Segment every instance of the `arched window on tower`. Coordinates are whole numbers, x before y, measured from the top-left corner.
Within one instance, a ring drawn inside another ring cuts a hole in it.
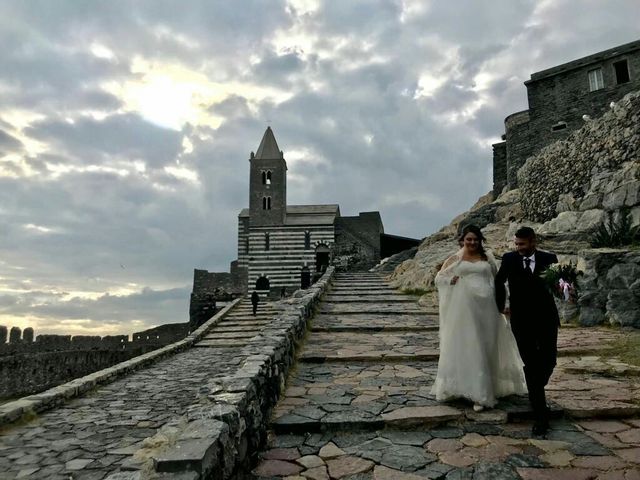
[[[263,197],[262,203],[263,205],[263,210],[270,210],[271,208],[271,197]]]
[[[267,210],[271,210],[271,197],[267,197]]]
[[[272,173],[271,171],[267,171],[266,174],[266,185],[270,185],[272,181]]]
[[[262,179],[262,183],[264,186],[267,182],[266,177],[267,179],[267,174],[264,170],[261,175]]]
[[[310,231],[306,230],[304,234],[304,246],[305,250],[311,249],[310,248],[311,242],[311,238]]]
[[[270,235],[268,232],[264,234],[265,248],[265,250],[270,250]]]

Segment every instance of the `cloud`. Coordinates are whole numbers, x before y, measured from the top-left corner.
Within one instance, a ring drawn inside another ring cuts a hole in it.
[[[0,95],[3,99],[0,128],[0,321],[32,325],[49,332],[129,333],[153,324],[186,320],[193,269],[225,270],[236,255],[237,213],[248,204],[248,159],[269,123],[289,163],[288,198],[290,204],[339,203],[345,216],[379,209],[388,233],[420,238],[446,224],[491,188],[491,143],[499,141],[505,116],[528,107],[524,82],[533,72],[639,38],[635,0],[596,1],[530,0],[424,2],[414,0],[390,1],[250,0],[242,3],[198,0],[184,4],[153,0],[91,3],[9,0],[1,3]]]

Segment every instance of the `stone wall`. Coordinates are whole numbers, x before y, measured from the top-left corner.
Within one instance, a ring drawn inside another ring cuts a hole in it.
[[[39,392],[81,376],[103,369],[173,342],[187,334],[189,323],[165,325],[148,330],[150,335],[134,334],[134,340],[130,342],[127,335],[109,336],[58,335],[44,334],[35,336],[32,328],[21,329],[13,326],[9,331],[4,325],[0,327],[0,398],[12,398]]]
[[[133,348],[114,350],[109,349],[54,351],[38,353],[23,353],[4,356],[0,357],[0,398],[15,398],[40,392],[73,379],[83,376],[143,354],[155,348],[148,345],[140,345]]]
[[[238,261],[232,261],[230,267],[230,272],[210,272],[200,269],[194,269],[194,274],[193,289],[190,298],[189,319],[189,323],[192,329],[197,328],[213,316],[216,312],[216,302],[227,302],[247,293],[247,285],[248,273],[246,267],[240,267]]]
[[[535,150],[529,122],[530,118],[530,114],[528,110],[511,114],[505,120],[506,155],[507,155],[506,166],[506,177],[505,181],[509,189],[515,189],[518,185],[517,172],[524,162]]]
[[[493,153],[493,194],[494,198],[499,196],[507,183],[507,159],[506,140],[492,145]]]
[[[337,217],[335,223],[335,241],[333,253],[334,263],[339,270],[366,270],[376,265],[380,260],[380,236],[384,230],[379,212],[362,212],[357,216]]]
[[[566,140],[557,142],[545,148],[537,155],[530,158],[518,173],[522,207],[527,218],[537,221],[549,221],[564,211],[586,212],[593,210],[616,210],[623,206],[634,207],[640,203],[638,196],[640,181],[637,165],[640,155],[640,91],[628,95],[597,120],[586,122],[584,126],[570,135]]]
[[[185,414],[183,421],[168,426],[158,434],[173,439],[171,445],[154,455],[155,471],[176,474],[187,471],[198,472],[192,478],[248,478],[249,472],[266,440],[267,427],[271,412],[283,391],[289,370],[294,363],[297,346],[307,332],[307,321],[312,317],[314,310],[330,283],[335,268],[330,267],[320,280],[309,289],[296,291],[294,296],[281,303],[282,311],[242,350],[241,355],[250,354],[239,370],[232,375],[212,377],[210,382],[202,387],[202,397]]]
[[[531,79],[526,82],[528,101],[528,110],[509,115],[505,120],[506,159],[507,167],[503,175],[501,152],[494,150],[494,195],[501,193],[495,187],[505,182],[511,190],[519,186],[517,172],[529,157],[536,154],[543,148],[559,140],[565,140],[576,130],[580,129],[584,124],[583,116],[594,118],[601,116],[608,108],[611,101],[617,101],[629,93],[640,89],[640,41],[636,41],[623,45],[532,74]],[[591,91],[589,78],[590,70],[599,69],[603,80],[602,88]],[[614,64],[627,61],[629,80],[624,82],[617,77]]]
[[[627,94],[640,88],[640,41],[636,41],[559,66],[532,74],[530,80],[526,82],[529,108],[531,115],[530,128],[533,133],[531,140],[534,153],[553,142],[567,138],[574,131],[583,127],[584,122],[582,118],[585,114],[595,119],[606,112],[611,101],[617,101]],[[627,83],[618,83],[613,64],[622,60],[627,61],[630,78]],[[597,68],[601,69],[604,87],[590,92],[588,72]],[[520,164],[527,159],[521,158]]]
[[[582,325],[596,325],[607,324],[640,328],[640,250],[633,251],[617,249],[606,249],[592,249],[581,251],[578,267],[585,273],[579,280],[581,291],[579,298],[579,320]]]

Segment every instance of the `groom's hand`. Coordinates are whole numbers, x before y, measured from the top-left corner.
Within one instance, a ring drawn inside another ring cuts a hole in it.
[[[510,317],[511,311],[510,313],[510,309],[511,308],[507,307],[503,309],[502,312],[505,316]]]

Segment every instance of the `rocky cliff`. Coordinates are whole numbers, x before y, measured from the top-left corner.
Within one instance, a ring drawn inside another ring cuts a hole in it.
[[[553,143],[528,160],[518,172],[519,189],[504,192],[494,200],[491,193],[484,196],[467,212],[457,217],[447,226],[424,240],[413,258],[400,264],[390,276],[393,285],[404,290],[423,291],[421,303],[431,303],[435,300],[434,277],[443,261],[458,249],[457,234],[464,225],[472,223],[481,227],[487,239],[487,245],[498,257],[511,248],[513,234],[520,225],[531,225],[540,235],[540,248],[557,252],[561,262],[574,262],[585,274],[581,278],[578,304],[573,308],[562,308],[584,325],[593,325],[607,323],[640,327],[640,250],[634,247],[595,249],[589,247],[594,231],[610,218],[617,221],[625,210],[630,212],[632,229],[640,227],[640,91],[626,96],[598,119],[586,121],[584,127],[571,134],[566,140]]]

